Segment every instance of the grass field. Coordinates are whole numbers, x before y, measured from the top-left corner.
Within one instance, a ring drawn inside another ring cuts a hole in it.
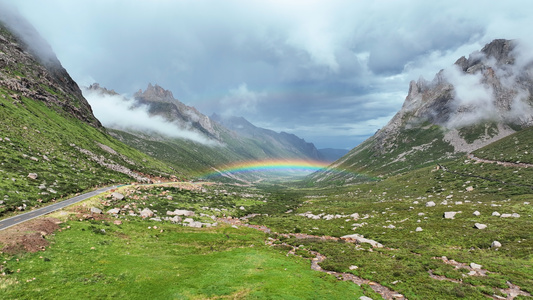
[[[339,282],[331,276],[311,270],[309,260],[293,256],[286,256],[286,252],[265,245],[265,233],[243,227],[238,229],[226,225],[215,228],[195,229],[156,222],[136,220],[117,226],[104,221],[70,221],[62,224],[63,230],[50,239],[51,243],[45,252],[4,257],[3,271],[8,274],[0,278],[0,285],[4,299],[69,299],[76,298],[99,299],[117,298],[130,299],[300,299],[349,299],[363,294],[359,286],[346,282]]]

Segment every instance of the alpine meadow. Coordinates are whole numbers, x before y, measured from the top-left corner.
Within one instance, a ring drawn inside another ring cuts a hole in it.
[[[413,0],[366,3],[343,1],[253,1],[254,5],[244,1],[141,1],[124,5],[123,1],[23,2],[0,1],[0,294],[6,299],[533,299],[533,57],[527,30],[533,6],[527,0],[505,5],[473,1],[460,10],[462,3],[436,4]]]

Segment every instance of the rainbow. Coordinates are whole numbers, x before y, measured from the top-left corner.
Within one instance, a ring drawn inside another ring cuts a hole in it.
[[[270,160],[261,160],[237,162],[232,164],[226,165],[219,168],[213,168],[209,171],[204,173],[201,177],[206,178],[218,176],[225,174],[247,173],[258,172],[274,172],[279,173],[283,172],[288,174],[297,172],[300,173],[312,173],[326,168],[328,164],[323,162],[304,160],[278,160],[272,159]]]

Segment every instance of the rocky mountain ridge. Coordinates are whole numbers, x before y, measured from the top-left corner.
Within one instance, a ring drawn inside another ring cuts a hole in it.
[[[532,60],[524,50],[519,41],[498,39],[486,45],[482,49],[471,54],[468,58],[464,57],[459,58],[452,67],[439,71],[431,82],[422,78],[417,81],[411,81],[408,94],[400,111],[381,130],[333,164],[332,168],[348,170],[348,173],[341,174],[328,171],[314,175],[314,179],[322,181],[329,177],[336,178],[355,178],[354,173],[363,173],[375,175],[393,174],[453,158],[478,149],[533,124],[533,99],[531,95],[533,91]]]

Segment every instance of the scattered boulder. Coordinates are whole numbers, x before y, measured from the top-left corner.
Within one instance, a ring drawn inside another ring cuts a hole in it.
[[[466,189],[467,192],[470,192],[474,190],[475,189],[471,186],[468,186]]]
[[[430,201],[426,203],[426,207],[432,207],[436,206],[435,202],[434,201]]]
[[[474,226],[474,228],[479,229],[483,229],[487,228],[487,225],[479,223],[475,223]]]
[[[503,213],[505,214],[501,214],[500,217],[503,218],[508,218],[512,216],[511,214]]]
[[[36,173],[29,173],[27,177],[34,180],[38,178],[38,174]]]
[[[192,221],[194,222],[190,222],[188,226],[191,227],[196,228],[200,228],[202,227],[202,223],[198,221]]]
[[[500,216],[500,213],[496,211],[495,210],[492,214],[492,216]]]
[[[171,218],[169,218],[167,219],[173,223],[178,223],[182,221],[182,220],[179,216],[175,216]]]
[[[116,215],[120,213],[120,209],[118,208],[115,208],[108,210],[107,213],[110,214]]]
[[[349,216],[354,219],[358,219],[360,217],[358,213],[354,213]]]
[[[521,215],[517,213],[513,213],[511,216],[515,218],[519,218],[520,216]]]
[[[195,215],[195,213],[193,211],[183,210],[176,209],[176,210],[172,212],[173,211],[167,211],[167,215],[184,216],[186,216],[190,217]]]
[[[153,210],[152,212],[149,208],[146,208],[144,209],[140,212],[140,216],[143,218],[150,218],[154,216]]]
[[[102,210],[98,208],[94,207],[91,207],[90,210],[91,213],[97,214],[101,214],[102,212]]]
[[[112,222],[116,225],[121,225],[122,223],[122,221],[120,220],[115,220]]]
[[[341,239],[350,240],[354,240],[358,243],[367,243],[376,248],[381,248],[384,246],[383,245],[375,241],[370,239],[364,238],[364,236],[359,234],[353,234],[351,235],[347,235],[340,237]]]
[[[444,218],[447,219],[454,219],[454,216],[459,212],[445,212],[444,214]]]
[[[118,192],[113,192],[111,195],[111,197],[115,200],[119,200],[119,201],[124,199],[124,195]]]
[[[358,266],[354,265],[352,265],[348,267],[350,268],[348,269],[353,270],[358,269]]]
[[[482,267],[483,266],[475,263],[470,263],[470,267],[475,270],[480,270]]]
[[[474,211],[473,214],[473,215],[478,216],[482,214],[478,211]]]
[[[491,248],[499,248],[503,245],[498,241],[493,241],[491,245]]]
[[[418,227],[414,230],[417,232],[420,232],[424,230],[420,227]]]

